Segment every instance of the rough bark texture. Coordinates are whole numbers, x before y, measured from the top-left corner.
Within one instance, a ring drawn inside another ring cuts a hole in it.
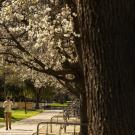
[[[87,110],[89,121],[89,135],[135,135],[135,95],[135,70],[135,37],[134,39],[135,31],[135,24],[134,26],[135,18],[135,8],[135,0],[80,0],[80,6],[81,4],[80,13],[81,28],[82,44],[82,55],[83,65],[85,80],[85,87],[87,94],[88,112]]]
[[[80,119],[81,123],[80,134],[83,135],[88,135],[88,123],[87,110],[87,99],[85,91],[84,93],[81,93],[80,98]]]
[[[88,135],[88,125],[87,108],[87,101],[85,88],[84,79],[82,63],[82,57],[79,57],[78,68],[75,69],[75,70],[77,74],[76,73],[77,80],[76,84],[80,86],[78,87],[80,88],[76,87],[79,92],[78,92],[80,95],[80,122],[81,120],[80,133],[82,135]],[[77,0],[66,0],[66,2],[69,6],[72,12],[72,13],[76,13],[77,14],[79,6],[78,4],[79,4]],[[82,54],[81,47],[81,43],[80,38],[74,36],[75,45],[76,49],[78,55],[81,56]],[[79,26],[80,26],[79,22],[79,18],[74,16],[72,16],[73,18],[74,26],[74,30],[78,35],[80,32]]]

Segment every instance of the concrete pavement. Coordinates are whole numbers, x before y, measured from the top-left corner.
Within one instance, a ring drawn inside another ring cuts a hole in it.
[[[31,135],[36,132],[37,128],[37,124],[41,122],[48,121],[50,121],[51,117],[55,116],[53,115],[57,115],[61,112],[63,111],[61,110],[48,110],[44,111],[44,112],[32,117],[16,122],[13,124],[12,125],[12,129],[10,130],[5,130],[5,126],[4,128],[0,128],[0,135]]]

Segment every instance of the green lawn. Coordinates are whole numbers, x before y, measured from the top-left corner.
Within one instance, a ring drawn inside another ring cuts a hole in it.
[[[2,118],[0,118],[0,122],[3,122],[5,120]]]
[[[12,118],[13,122],[27,118],[32,116],[37,115],[37,114],[42,112],[42,110],[41,110],[27,111],[27,113],[26,115],[24,110],[13,110],[12,113]],[[0,118],[0,122],[4,122],[4,118]]]
[[[69,104],[65,103],[61,104],[62,103],[52,103],[50,104],[49,105],[49,106],[54,107],[65,107]]]

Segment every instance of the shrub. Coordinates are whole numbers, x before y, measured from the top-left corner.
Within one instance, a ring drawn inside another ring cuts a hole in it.
[[[3,118],[4,116],[4,108],[0,108],[0,117]]]

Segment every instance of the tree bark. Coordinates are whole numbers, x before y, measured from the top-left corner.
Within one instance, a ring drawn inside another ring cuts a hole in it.
[[[36,90],[36,102],[35,109],[39,109],[41,107],[39,107],[40,95],[39,91],[41,90],[37,89]]]
[[[106,0],[102,1],[92,0],[81,0],[80,3],[81,7],[79,8],[80,12],[81,31],[82,45],[82,54],[81,58],[83,62],[83,70],[85,78],[85,88],[87,95],[87,100],[88,108],[87,112],[89,121],[89,135],[135,135],[135,104],[134,106],[135,100],[134,96],[135,80],[135,59],[134,61],[135,55],[135,37],[134,39],[135,31],[135,27],[133,22],[135,22],[134,8],[135,4],[135,0]]]
[[[26,115],[27,113],[27,100],[25,96],[24,99],[25,97],[24,101],[25,100],[24,102],[25,106],[24,105],[25,113]]]
[[[82,57],[79,57],[78,68],[79,69],[76,75],[77,79],[77,80],[76,84],[80,86],[75,88],[79,89],[80,97],[80,120],[81,124],[80,129],[80,135],[88,135],[88,125],[87,108],[87,99],[86,94],[84,81],[82,62]],[[72,12],[72,13],[76,13],[76,14],[78,13],[79,3],[77,1],[71,0],[67,0],[66,2],[69,6]],[[81,42],[80,38],[74,36],[75,45],[78,56],[82,56],[81,46]],[[75,30],[76,34],[80,34],[80,30],[79,25],[80,27],[79,19],[78,17],[72,16],[73,17],[74,27],[74,32]]]
[[[87,110],[87,102],[86,93],[85,92],[81,94],[80,95],[80,122],[81,120],[80,133],[82,135],[88,135],[88,123]]]

